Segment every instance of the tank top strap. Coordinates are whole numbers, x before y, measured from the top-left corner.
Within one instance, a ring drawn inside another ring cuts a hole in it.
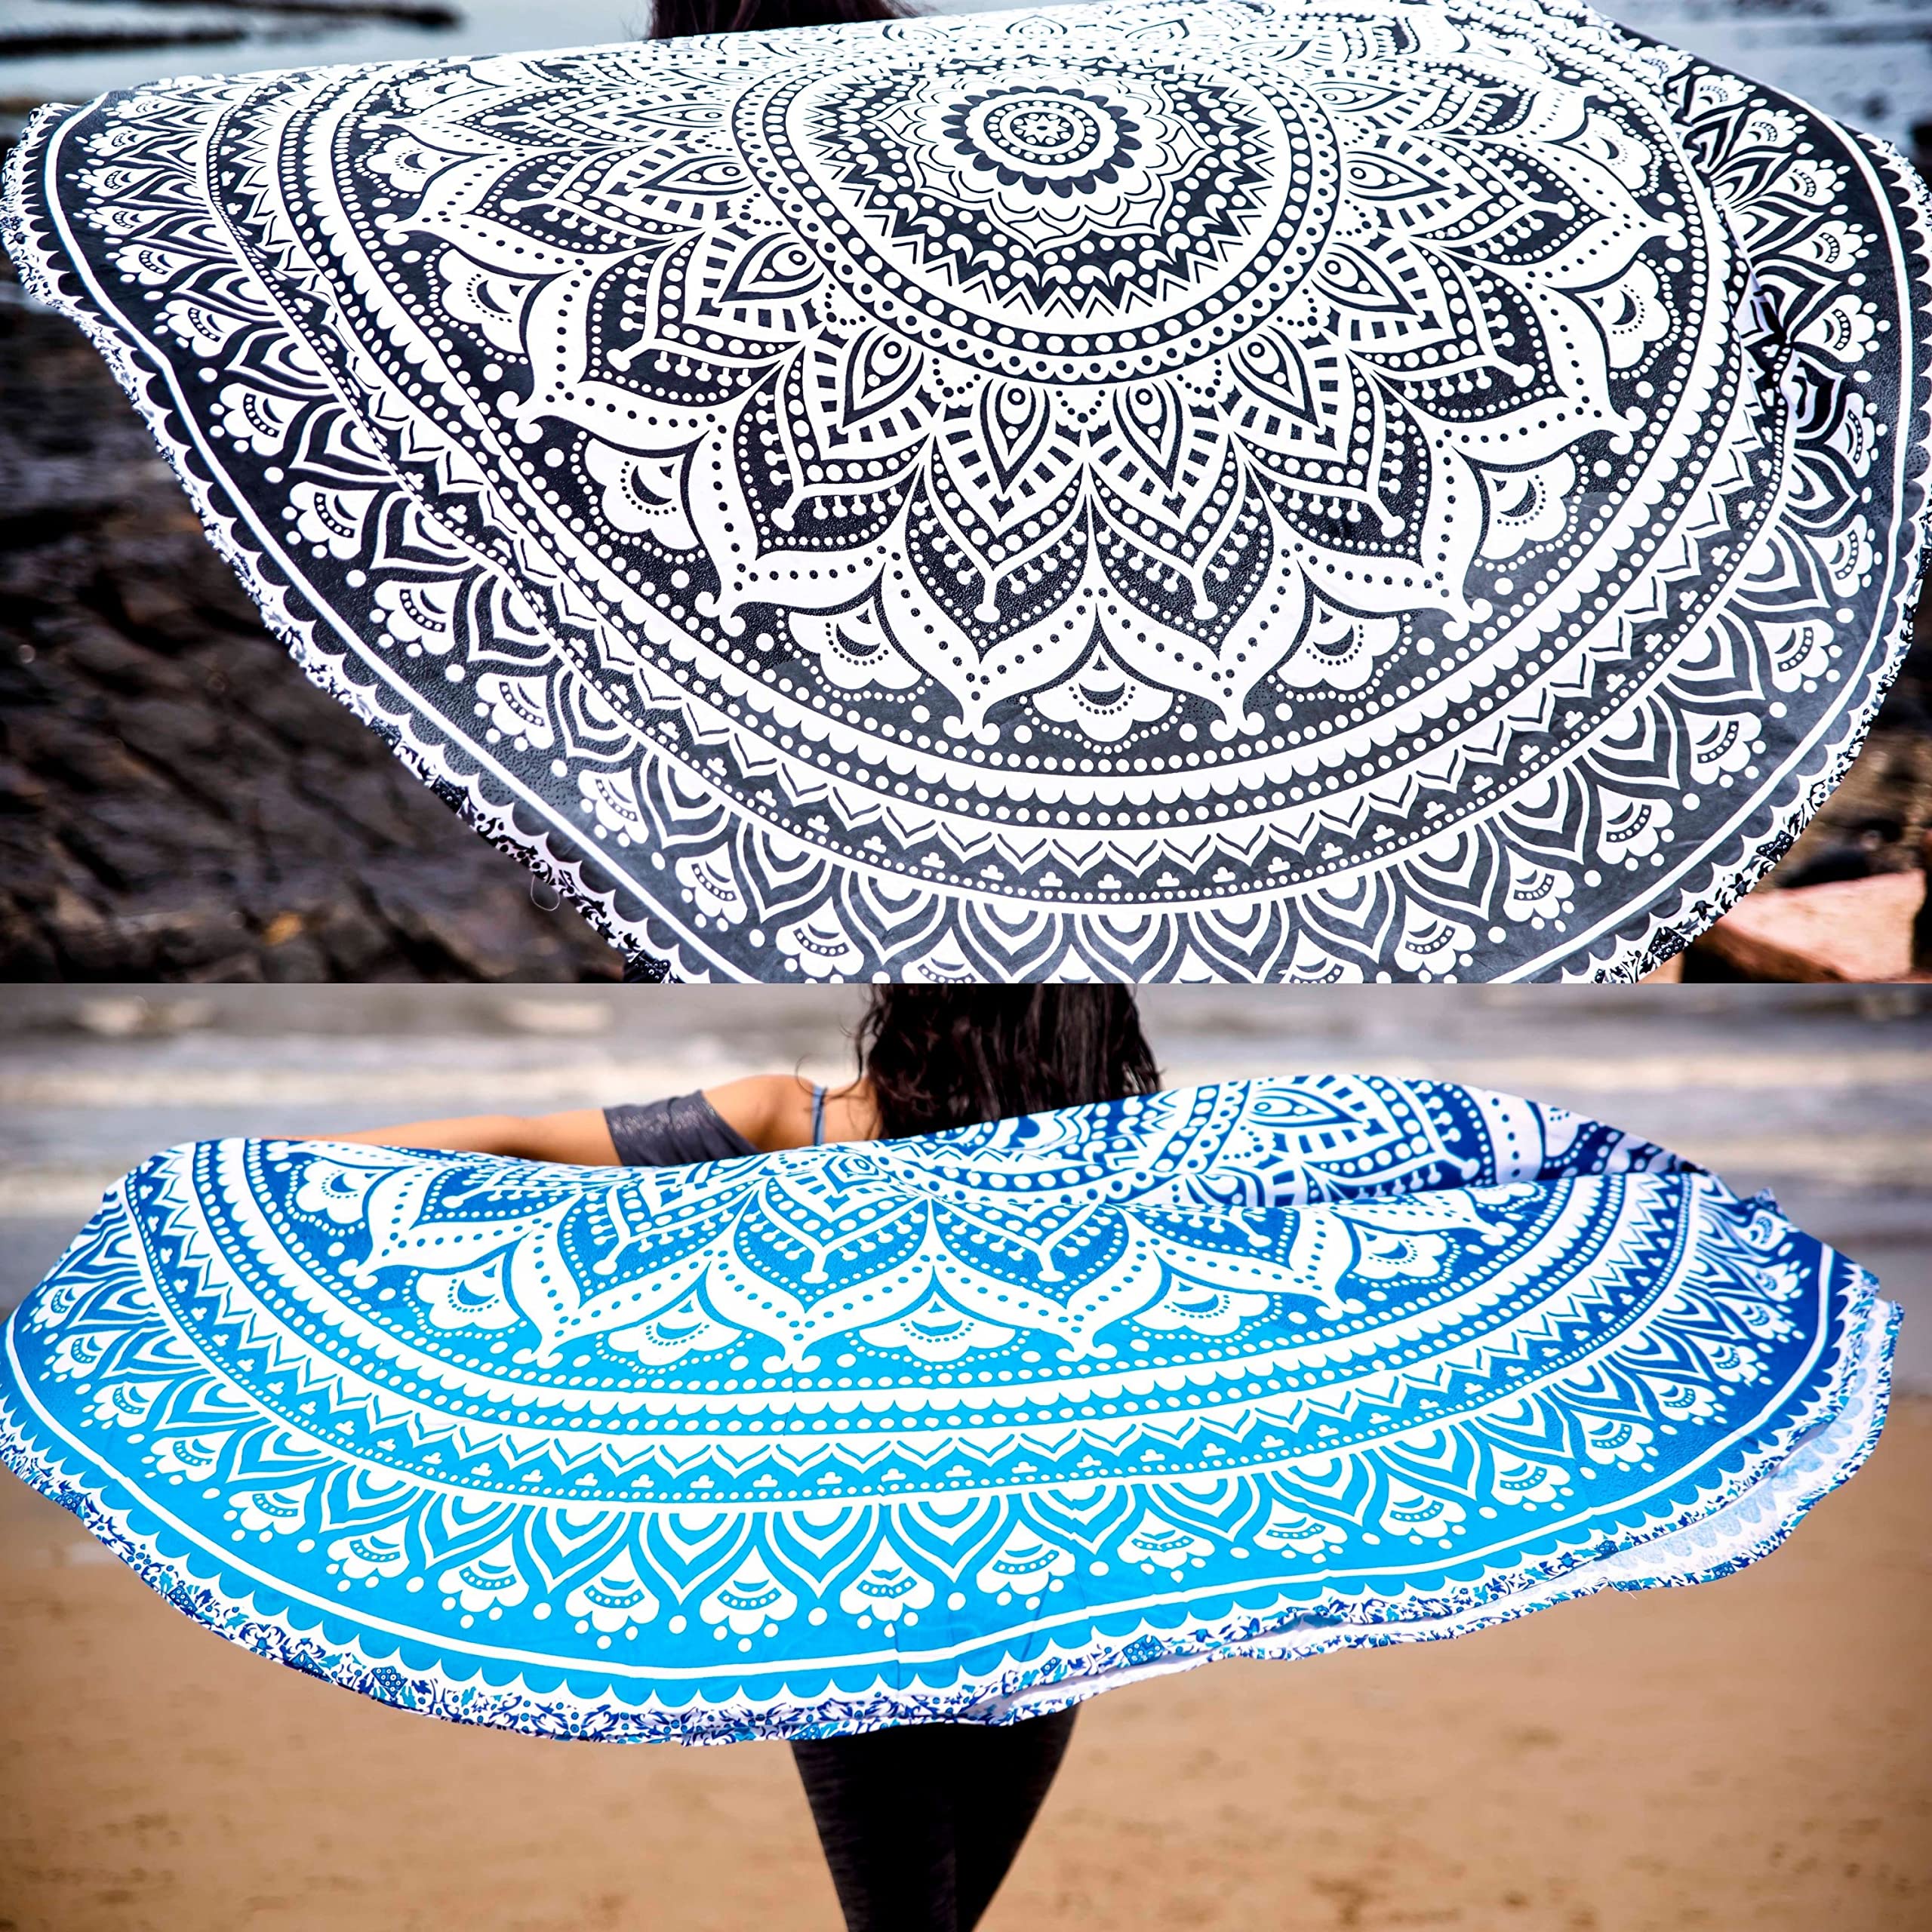
[[[825,1106],[826,1089],[823,1084],[814,1083],[812,1091],[812,1144],[815,1146],[823,1144]]]

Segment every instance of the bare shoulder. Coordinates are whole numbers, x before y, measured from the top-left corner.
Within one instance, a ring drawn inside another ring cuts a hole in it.
[[[811,1145],[814,1137],[812,1083],[792,1073],[748,1076],[705,1089],[705,1097],[726,1123],[763,1152]],[[872,1138],[874,1130],[869,1091],[861,1082],[829,1088],[826,1096],[823,1126],[825,1140],[841,1141]]]
[[[810,1141],[810,1088],[792,1075],[774,1074],[747,1076],[704,1089],[704,1097],[725,1122],[755,1146],[768,1152]]]

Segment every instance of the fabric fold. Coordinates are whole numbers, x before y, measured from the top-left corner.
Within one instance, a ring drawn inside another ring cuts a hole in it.
[[[1109,0],[1093,7],[156,84],[38,118],[11,161],[5,235],[26,284],[85,328],[146,417],[221,549],[297,658],[486,835],[542,872],[650,972],[722,979],[1629,979],[1681,948],[1774,862],[1845,770],[1900,662],[1921,561],[1931,295],[1923,191],[1900,157],[1801,105],[1552,0]]]
[[[324,1143],[218,1140],[170,1149],[129,1174],[9,1324],[0,1383],[0,1453],[186,1612],[247,1647],[402,1707],[548,1736],[700,1742],[840,1734],[920,1721],[1005,1721],[1192,1663],[1454,1635],[1592,1591],[1694,1583],[1758,1559],[1868,1453],[1883,1418],[1894,1312],[1856,1265],[1652,1143],[1533,1103],[1441,1084],[1329,1075],[1196,1088],[891,1143],[838,1145],[679,1169],[589,1169]]]

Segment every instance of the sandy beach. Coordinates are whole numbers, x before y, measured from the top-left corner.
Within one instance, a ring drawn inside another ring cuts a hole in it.
[[[1084,1708],[1066,1768],[986,1930],[1146,1928],[1456,1928],[1514,1932],[1914,1932],[1932,1920],[1932,1752],[1923,1718],[1932,1678],[1924,1606],[1932,1593],[1932,1400],[1902,1400],[1872,1461],[1768,1561],[1716,1585],[1586,1601],[1455,1641],[1288,1665],[1223,1664],[1102,1697]],[[190,1623],[102,1554],[63,1511],[14,1482],[0,1483],[0,1924],[9,1932],[334,1932],[350,1927],[389,1932],[831,1932],[838,1915],[786,1752],[777,1745],[706,1749],[548,1743],[414,1718],[256,1659]]]
[[[1759,988],[1684,989],[1662,1001],[1544,992],[1531,1026],[1514,997],[1279,999],[1200,989],[1148,995],[1155,1047],[1174,1082],[1336,1066],[1454,1077],[1562,1100],[1669,1140],[1745,1189],[1772,1183],[1795,1219],[1872,1267],[1907,1310],[1895,1414],[1871,1463],[1759,1566],[1699,1589],[1593,1599],[1454,1642],[1290,1665],[1220,1665],[1103,1697],[1085,1708],[1066,1770],[986,1932],[1458,1928],[1475,1932],[1914,1932],[1932,1922],[1932,1200],[1922,1157],[1932,1109],[1932,1020],[1910,995],[1849,1001]],[[55,1505],[0,1477],[0,1932],[833,1932],[837,1912],[786,1750],[571,1746],[447,1726],[380,1707],[236,1651],[155,1598]],[[838,1071],[847,995],[711,994],[494,995],[401,989],[232,989],[198,1017],[23,992],[0,1038],[0,1306],[26,1291],[115,1174],[150,1148],[196,1134],[301,1131],[426,1110],[580,1105],[685,1089],[759,1064]]]

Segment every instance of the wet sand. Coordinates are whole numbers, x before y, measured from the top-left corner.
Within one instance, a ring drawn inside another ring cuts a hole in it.
[[[1597,1598],[1451,1642],[1291,1665],[1223,1665],[1103,1697],[1085,1708],[1064,1774],[986,1930],[1464,1928],[1473,1932],[1912,1932],[1932,1922],[1932,1750],[1924,1717],[1932,1685],[1932,1399],[1906,1397],[1867,1469],[1820,1507],[1781,1552],[1735,1578],[1689,1590]],[[189,1623],[97,1550],[64,1512],[7,1479],[0,1501],[0,1926],[8,1932],[834,1932],[837,1914],[785,1750],[768,1745],[709,1750],[549,1744],[408,1716],[250,1657]]]

